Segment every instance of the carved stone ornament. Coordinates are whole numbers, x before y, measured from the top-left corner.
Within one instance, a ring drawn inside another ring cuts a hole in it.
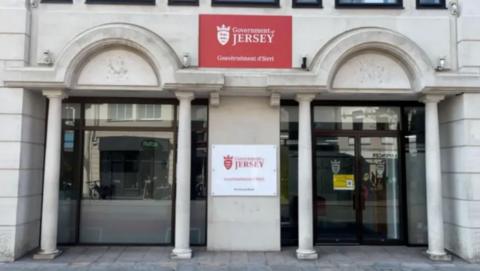
[[[125,61],[122,56],[115,56],[111,58],[110,58],[107,65],[108,69],[107,79],[112,79],[118,81],[125,79],[127,79],[128,70],[125,64]]]
[[[384,65],[375,61],[375,59],[371,58],[358,58],[359,74],[361,74],[360,82],[362,83],[373,82],[376,84],[380,84],[384,83],[385,76],[386,72],[386,69]]]

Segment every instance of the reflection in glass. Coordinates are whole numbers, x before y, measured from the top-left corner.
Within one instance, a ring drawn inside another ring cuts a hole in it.
[[[363,232],[364,240],[374,240],[378,241],[393,240],[401,239],[400,207],[400,201],[401,189],[399,177],[398,148],[396,137],[363,137],[361,140],[361,188],[363,227]]]
[[[173,143],[174,137],[172,132],[155,132],[85,131],[84,138],[83,173],[80,236],[80,241],[86,243],[171,243],[172,192],[174,171],[173,166]]]
[[[314,106],[314,128],[326,130],[377,130],[382,131],[389,130],[400,130],[400,107],[395,107],[373,106],[368,107],[346,106]]]
[[[352,137],[317,137],[316,142],[315,154],[316,156],[316,181],[315,206],[316,228],[315,230],[317,241],[328,241],[333,242],[352,241],[356,241],[356,231],[355,190],[356,185],[355,174],[355,139]]]
[[[58,243],[73,243],[76,241],[77,223],[77,207],[79,195],[79,183],[77,178],[78,174],[77,160],[78,154],[78,131],[74,130],[63,130],[63,139],[60,180],[59,203],[58,230]]]
[[[339,0],[337,1],[341,4],[395,4],[399,3],[400,0]]]
[[[102,126],[115,127],[124,126],[147,127],[172,127],[174,119],[174,105],[166,104],[118,104],[85,104],[85,126]]]
[[[204,245],[206,242],[206,221],[207,199],[207,173],[208,145],[207,106],[194,105],[192,108],[192,150],[191,173],[191,206],[190,239],[190,243],[194,245]]]
[[[280,182],[281,187],[280,189],[281,193],[280,197],[281,207],[281,239],[283,245],[296,245],[298,242],[298,180],[297,182],[298,174],[298,107],[294,106],[282,106],[280,112],[281,119],[280,126],[280,155],[281,163],[280,167],[281,171]]]
[[[441,1],[443,0],[420,0],[420,4],[423,5],[437,5],[443,2]]]
[[[426,200],[425,145],[425,135],[424,130],[425,124],[424,107],[407,107],[403,110],[407,125],[404,140],[405,142],[404,151],[406,175],[407,203],[408,227],[408,240],[410,244],[427,244],[427,225]]]
[[[69,103],[65,103],[62,107],[62,123],[64,126],[71,127],[77,126],[79,124],[78,122],[81,116],[80,115],[80,111],[81,109],[80,104]]]
[[[57,235],[58,242],[63,244],[76,242],[77,224],[77,209],[80,192],[80,188],[78,176],[80,170],[77,165],[79,156],[79,133],[76,127],[78,127],[81,114],[81,108],[80,104],[72,103],[66,103],[62,105],[62,126],[63,124],[62,139],[61,168],[60,175],[59,200],[58,227]]]

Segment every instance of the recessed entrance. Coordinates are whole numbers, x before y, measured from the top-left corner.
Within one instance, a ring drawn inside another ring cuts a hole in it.
[[[315,103],[312,108],[312,121],[313,211],[314,236],[316,244],[401,244],[422,245],[426,244],[427,236],[425,179],[425,119],[423,106],[417,103],[407,102],[353,102],[324,101]],[[280,147],[281,157],[281,214],[282,246],[298,246],[298,172],[303,168],[298,163],[298,107],[296,103],[284,101],[281,107]]]
[[[399,136],[401,115],[399,107],[385,106],[317,106],[314,110],[313,153],[314,177],[314,209],[315,237],[317,243],[376,243],[397,242],[403,240],[402,231],[402,186],[399,155],[400,138]]]
[[[337,136],[327,135],[320,135],[315,137],[314,163],[316,192],[315,197],[315,229],[317,242],[335,243],[340,242],[356,243],[397,241],[401,239],[401,212],[400,208],[401,196],[401,189],[398,153],[398,136],[388,135],[360,135],[352,133],[348,135]]]

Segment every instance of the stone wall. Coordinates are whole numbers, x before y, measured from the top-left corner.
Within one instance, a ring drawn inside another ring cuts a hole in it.
[[[208,204],[207,247],[211,250],[236,250],[265,251],[280,250],[280,202],[279,193],[275,197],[236,197],[224,196],[220,197],[208,196]],[[209,151],[213,144],[269,144],[279,146],[280,130],[280,118],[279,107],[271,107],[269,98],[239,97],[222,97],[218,107],[210,106],[209,117]],[[211,167],[209,167],[209,186],[211,192]]]
[[[458,43],[459,65],[460,71],[465,72],[469,72],[480,73],[480,28],[478,27],[480,24],[480,6],[478,0],[460,0],[460,16],[458,19]]]
[[[5,0],[0,2],[0,42],[1,46],[0,55],[0,122],[1,126],[0,137],[0,255],[0,261],[12,261],[38,246],[41,208],[45,117],[45,99],[39,94],[24,89],[6,88],[2,82],[6,79],[2,76],[6,67],[11,67],[28,65],[29,29],[29,11],[24,0]]]
[[[444,215],[446,248],[453,253],[471,262],[480,262],[480,170],[479,166],[480,156],[480,105],[480,94],[464,94],[447,99],[441,103],[439,108],[440,120],[442,159],[444,206]]]

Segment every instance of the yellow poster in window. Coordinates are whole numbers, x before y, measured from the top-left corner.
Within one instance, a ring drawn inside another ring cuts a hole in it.
[[[344,174],[334,174],[333,177],[333,189],[336,190],[354,190],[355,186],[354,175]]]

